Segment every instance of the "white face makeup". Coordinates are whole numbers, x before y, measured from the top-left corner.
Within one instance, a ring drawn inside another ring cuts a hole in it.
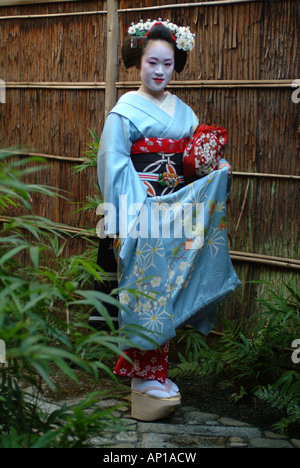
[[[142,58],[140,72],[142,84],[140,90],[147,93],[160,100],[164,100],[164,89],[169,83],[172,77],[174,69],[174,50],[170,44],[164,41],[158,40],[150,42],[147,46]]]

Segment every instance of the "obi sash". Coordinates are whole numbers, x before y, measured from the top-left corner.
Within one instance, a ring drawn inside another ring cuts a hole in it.
[[[145,138],[134,143],[131,148],[131,158],[138,175],[143,182],[147,189],[147,195],[152,196],[163,195],[172,193],[180,188],[185,183],[185,179],[183,175],[183,153],[188,142],[188,137],[178,140],[158,138]]]

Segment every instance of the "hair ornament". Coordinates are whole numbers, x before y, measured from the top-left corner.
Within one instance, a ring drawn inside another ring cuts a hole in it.
[[[164,21],[160,18],[154,21],[148,20],[144,22],[142,19],[136,24],[132,23],[128,29],[128,33],[132,36],[131,41],[131,47],[141,47],[143,43],[147,38],[148,33],[155,24],[161,24],[166,27],[170,30],[174,38],[175,43],[177,48],[184,51],[190,51],[194,48],[195,44],[195,34],[191,33],[190,28],[178,26],[170,21],[171,20]]]

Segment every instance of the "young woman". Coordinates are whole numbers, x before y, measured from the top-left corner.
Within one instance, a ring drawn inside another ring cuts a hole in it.
[[[126,67],[136,66],[140,70],[141,87],[136,91],[126,93],[108,115],[104,126],[98,160],[98,174],[100,186],[108,214],[105,218],[105,235],[115,237],[115,252],[118,264],[118,280],[121,290],[120,301],[123,306],[119,313],[119,325],[132,327],[130,338],[136,347],[125,350],[132,363],[121,357],[115,368],[115,374],[132,377],[132,417],[149,421],[164,417],[176,406],[180,404],[179,388],[167,377],[169,341],[175,335],[176,327],[189,323],[207,335],[211,329],[215,318],[216,305],[239,285],[229,257],[226,233],[226,199],[231,171],[230,165],[223,159],[219,163],[218,170],[187,185],[183,170],[183,151],[199,122],[192,109],[166,90],[174,71],[180,72],[184,67],[188,51],[194,46],[194,38],[188,28],[179,28],[171,23],[147,22],[131,26],[122,49],[122,56]],[[196,219],[196,227],[188,223]],[[130,289],[134,285],[135,295]]]

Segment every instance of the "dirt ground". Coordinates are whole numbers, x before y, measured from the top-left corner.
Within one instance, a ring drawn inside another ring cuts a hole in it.
[[[263,430],[273,430],[272,426],[280,420],[284,416],[284,412],[271,407],[264,402],[260,400],[254,395],[245,397],[237,402],[234,402],[232,398],[232,389],[226,388],[222,382],[216,384],[212,383],[211,379],[207,378],[192,378],[188,379],[184,378],[177,381],[181,391],[182,395],[183,404],[194,406],[205,412],[212,412],[224,417],[236,419],[250,424]],[[291,428],[288,435],[291,437],[300,438],[300,425]]]

